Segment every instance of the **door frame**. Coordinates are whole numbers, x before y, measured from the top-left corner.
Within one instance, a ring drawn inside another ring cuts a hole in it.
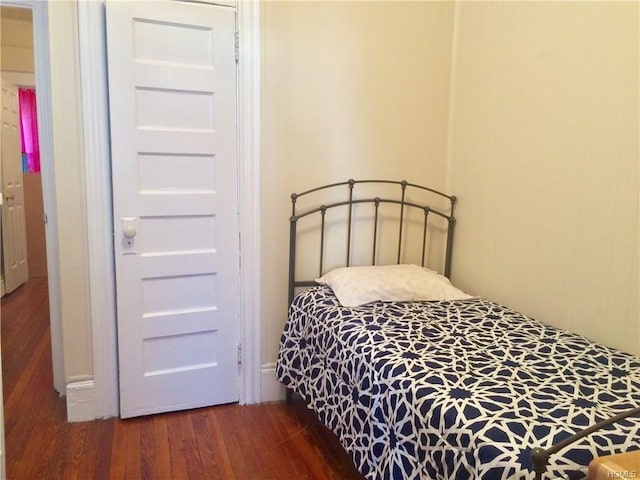
[[[93,383],[96,418],[119,415],[114,261],[111,186],[110,161],[105,15],[104,0],[95,2],[77,2],[81,76],[85,158],[92,158],[85,165],[85,179],[89,258],[94,259],[89,264],[91,318],[94,376]],[[237,83],[238,106],[239,217],[241,262],[240,277],[240,338],[242,345],[242,365],[239,372],[239,400],[241,404],[260,403],[261,357],[261,340],[260,303],[261,299],[260,236],[260,64],[259,1],[239,0],[236,8],[240,49]]]
[[[64,362],[60,284],[60,275],[58,233],[55,182],[55,167],[52,162],[43,161],[41,167],[41,175],[44,209],[47,216],[47,225],[45,230],[48,278],[50,323],[53,378],[53,386],[61,395],[65,393],[66,386]],[[35,87],[38,94],[37,114],[40,152],[43,159],[53,159],[53,134],[51,92],[48,45],[49,37],[47,3],[36,0],[9,0],[1,2],[3,6],[10,6],[30,9],[32,13]]]
[[[93,381],[86,385],[89,415],[81,414],[82,420],[119,415],[115,296],[115,276],[112,241],[110,163],[106,68],[106,50],[104,0],[93,2],[76,2],[78,17],[79,58],[73,60],[80,72],[82,92],[78,92],[83,110],[84,138],[84,157],[92,159],[84,164],[89,259],[90,324],[92,335]],[[242,267],[240,271],[240,336],[243,346],[239,382],[240,403],[258,403],[262,397],[260,389],[262,344],[260,313],[261,292],[260,241],[260,67],[259,1],[239,0],[237,6],[240,58],[238,69],[238,125],[239,197],[239,218]],[[67,390],[64,361],[60,282],[60,272],[54,162],[42,162],[43,199],[47,216],[46,243],[48,272],[53,376],[54,388],[63,396]],[[29,8],[33,13],[34,52],[36,90],[40,92],[38,106],[40,147],[43,158],[53,158],[53,136],[49,48],[48,3],[37,0],[6,0],[2,5]],[[73,412],[68,411],[68,418],[76,418]]]

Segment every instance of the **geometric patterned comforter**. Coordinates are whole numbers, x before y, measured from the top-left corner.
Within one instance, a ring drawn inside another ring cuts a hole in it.
[[[529,452],[536,446],[547,448],[591,424],[640,405],[640,359],[588,341],[580,336],[542,324],[505,307],[480,298],[454,301],[416,302],[379,302],[353,308],[342,307],[329,287],[314,287],[299,294],[292,303],[281,341],[276,373],[279,380],[305,399],[324,424],[334,432],[360,471],[369,479],[534,479]],[[596,433],[550,458],[547,478],[582,478],[590,460],[596,456],[640,448],[640,418],[633,418]]]

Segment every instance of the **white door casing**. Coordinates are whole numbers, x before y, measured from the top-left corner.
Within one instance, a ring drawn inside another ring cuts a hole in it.
[[[5,446],[4,417],[3,394],[2,370],[1,351],[0,354],[0,480],[6,480],[6,459]]]
[[[2,130],[0,143],[1,147],[2,181],[2,233],[5,286],[6,292],[9,293],[28,280],[28,273],[26,231],[24,200],[24,190],[20,141],[18,94],[17,87],[3,78],[1,82],[2,96]]]
[[[238,367],[237,363],[239,271],[237,195],[235,31],[235,12],[232,8],[164,1],[146,5],[142,2],[107,2],[107,36],[110,101],[112,170],[120,383],[120,413],[122,418],[238,401]]]

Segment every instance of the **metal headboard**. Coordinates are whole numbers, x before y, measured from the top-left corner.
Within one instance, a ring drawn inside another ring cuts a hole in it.
[[[373,253],[371,265],[376,265],[377,239],[379,220],[379,208],[381,204],[394,204],[399,206],[399,220],[397,258],[396,263],[400,263],[407,209],[420,209],[424,214],[424,218],[422,238],[422,265],[425,266],[427,239],[427,227],[430,214],[436,215],[447,221],[445,262],[443,274],[449,278],[451,269],[451,256],[455,223],[454,210],[457,198],[430,188],[405,181],[377,180],[350,180],[321,186],[303,192],[291,194],[292,212],[290,220],[289,281],[289,305],[293,299],[295,288],[300,287],[307,287],[316,285],[315,281],[309,279],[299,280],[295,279],[296,271],[296,257],[297,225],[299,219],[316,214],[320,214],[320,237],[319,276],[323,275],[324,261],[325,217],[327,212],[337,207],[347,206],[347,232],[346,259],[345,266],[351,266],[351,245],[353,222],[353,206],[357,204],[372,204],[374,208],[373,217]],[[296,211],[296,204],[300,198],[309,194],[338,187],[347,187],[346,199],[320,205],[301,212]],[[359,184],[399,185],[400,189],[398,198],[384,198],[378,197],[354,198],[354,187]],[[429,192],[448,201],[449,213],[443,212],[428,205],[414,202],[407,199],[407,189],[414,189],[418,191]]]

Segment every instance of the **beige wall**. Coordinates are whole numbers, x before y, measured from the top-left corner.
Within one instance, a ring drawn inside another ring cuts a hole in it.
[[[465,290],[494,299],[540,319],[627,351],[640,353],[640,323],[638,311],[638,255],[639,101],[638,2],[462,2],[459,8],[450,152],[450,190],[460,197],[454,259],[454,280]]]
[[[264,362],[274,362],[286,308],[289,194],[323,182],[362,177],[406,178],[444,188],[448,176],[450,191],[461,197],[453,276],[464,288],[609,343],[638,352],[638,73],[638,4],[579,3],[461,3],[459,29],[453,29],[453,2],[413,3],[290,3],[264,2],[262,7],[262,217]],[[75,11],[73,2],[52,2],[50,20],[55,144],[66,381],[89,379],[93,374],[89,307],[83,160],[76,65]],[[448,136],[452,35],[458,35],[451,128]]]
[[[446,136],[453,8],[452,3],[350,2],[264,2],[262,8],[262,217],[264,350],[263,359],[266,363],[275,361],[280,334],[286,317],[287,301],[288,219],[290,212],[289,194],[322,184],[354,178],[373,178],[406,179],[444,189],[445,180]]]
[[[0,16],[1,20],[0,27],[1,63],[1,69],[5,71],[28,72],[33,72],[33,40],[31,28],[31,11],[28,9],[5,7],[1,7]]]

